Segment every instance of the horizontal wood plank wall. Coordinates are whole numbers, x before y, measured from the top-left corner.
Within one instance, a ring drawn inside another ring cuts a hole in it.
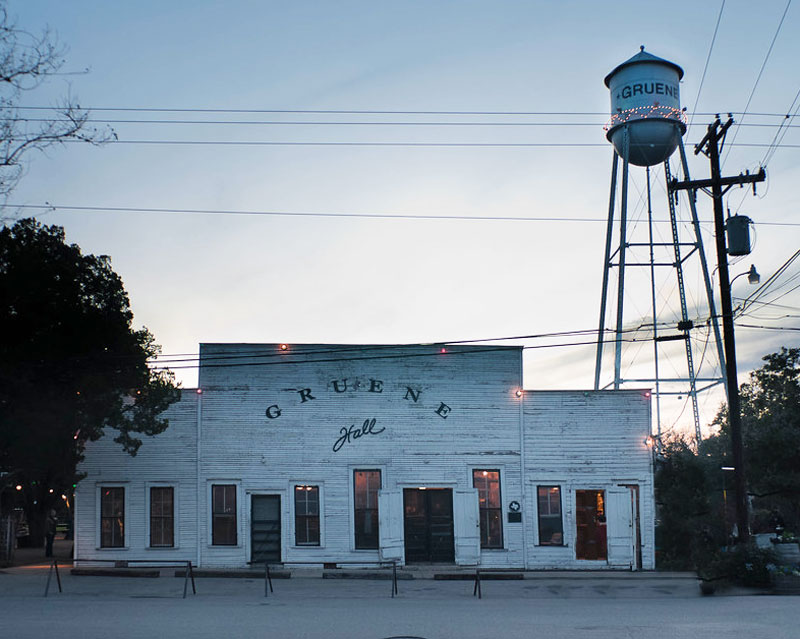
[[[352,489],[353,469],[381,468],[383,489],[426,486],[460,490],[472,488],[472,468],[501,469],[503,501],[521,500],[519,438],[520,348],[447,347],[443,354],[440,346],[406,347],[346,347],[326,345],[292,346],[282,353],[277,345],[210,345],[202,345],[200,384],[203,390],[202,476],[217,481],[240,481],[239,546],[223,548],[203,544],[203,562],[212,565],[242,565],[249,557],[249,494],[273,493],[282,495],[282,556],[287,562],[331,559],[363,561],[379,558],[377,551],[354,550]],[[322,507],[320,547],[295,545],[293,486],[297,484],[319,485]],[[504,525],[505,549],[485,552],[485,562],[496,566],[521,565],[522,525]],[[361,431],[374,420],[374,425],[358,438],[340,438],[352,428]]]
[[[578,561],[575,557],[575,491],[584,489],[617,490],[628,485],[639,485],[642,552],[642,568],[654,569],[654,510],[652,453],[645,441],[650,432],[650,392],[642,390],[618,391],[526,391],[524,407],[527,496],[526,510],[530,515],[526,530],[528,545],[528,565],[533,568],[609,568],[608,562]],[[539,546],[536,491],[538,485],[561,485],[564,535],[564,546]],[[612,517],[617,513],[608,513],[610,536]]]
[[[75,496],[76,514],[75,556],[79,558],[118,559],[194,560],[196,556],[196,414],[197,394],[192,390],[182,390],[180,401],[172,405],[165,413],[170,425],[162,434],[152,437],[142,436],[143,442],[135,457],[123,452],[121,445],[114,442],[115,430],[109,428],[101,439],[87,444],[84,460],[78,469],[87,476],[78,483]],[[149,548],[149,518],[147,493],[151,485],[173,485],[176,509],[175,548]],[[123,486],[125,490],[124,548],[100,548],[99,520],[100,486]]]
[[[527,391],[520,399],[521,349],[513,347],[447,346],[383,346],[293,345],[282,351],[279,344],[202,344],[199,391],[183,390],[181,401],[167,410],[170,426],[165,433],[145,440],[136,458],[126,455],[113,440],[114,432],[88,445],[81,470],[87,474],[76,490],[76,556],[115,559],[190,559],[208,567],[245,567],[250,559],[251,496],[278,495],[281,499],[281,558],[285,561],[369,561],[379,559],[378,551],[354,549],[353,470],[380,469],[384,490],[426,487],[471,490],[473,468],[501,471],[503,548],[481,551],[481,563],[488,567],[524,567],[523,538],[526,542],[528,568],[609,567],[575,560],[575,489],[618,490],[632,483],[640,487],[644,568],[653,567],[653,518],[652,459],[644,441],[650,429],[650,396],[638,391]],[[176,548],[149,549],[147,495],[151,485],[174,485],[176,497]],[[99,487],[121,485],[126,490],[125,549],[99,549]],[[562,486],[565,546],[539,547],[536,507],[536,485]],[[319,546],[295,545],[294,485],[319,486],[321,535]],[[236,485],[236,545],[212,546],[210,495],[212,484]],[[522,503],[522,523],[508,521],[509,503]],[[520,429],[524,428],[525,468],[521,468]]]

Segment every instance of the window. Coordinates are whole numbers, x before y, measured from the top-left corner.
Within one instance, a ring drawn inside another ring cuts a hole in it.
[[[319,490],[318,486],[309,486],[295,486],[295,545],[320,545]]]
[[[124,505],[125,497],[123,487],[101,487],[101,547],[124,547],[124,513],[125,509]]]
[[[212,545],[237,545],[236,501],[236,485],[212,485]]]
[[[484,470],[473,470],[473,486],[478,490],[481,548],[503,548],[502,529],[502,513],[500,483],[500,472],[496,470]]]
[[[174,487],[150,487],[150,547],[174,547]]]
[[[355,533],[355,549],[379,549],[378,491],[381,487],[381,470],[354,470],[354,511]]]
[[[560,486],[537,486],[539,538],[539,545],[563,546],[563,531]]]

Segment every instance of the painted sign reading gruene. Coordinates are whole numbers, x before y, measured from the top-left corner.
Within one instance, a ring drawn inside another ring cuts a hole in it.
[[[335,393],[340,395],[348,391],[361,391],[378,394],[384,394],[384,381],[369,377],[367,382],[358,379],[352,380],[346,378],[338,380],[332,380],[327,387]],[[310,388],[289,389],[298,396],[301,405],[316,399],[317,391]],[[404,390],[403,399],[415,404],[418,403],[423,389],[406,386],[401,386],[400,393]],[[452,408],[441,400],[432,404],[432,411],[441,418],[446,419]],[[265,413],[266,417],[271,420],[277,419],[283,414],[279,404],[275,403],[267,407]]]

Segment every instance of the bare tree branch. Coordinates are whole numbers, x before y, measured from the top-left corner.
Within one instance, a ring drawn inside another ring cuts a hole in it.
[[[4,200],[18,184],[24,173],[29,152],[46,150],[69,141],[80,141],[95,145],[101,145],[117,137],[110,127],[91,127],[89,114],[69,95],[53,107],[51,117],[29,119],[21,116],[18,104],[23,93],[34,90],[51,77],[58,75],[65,61],[66,48],[59,43],[51,31],[45,27],[40,34],[33,34],[19,27],[9,15],[6,0],[0,0],[0,200]]]

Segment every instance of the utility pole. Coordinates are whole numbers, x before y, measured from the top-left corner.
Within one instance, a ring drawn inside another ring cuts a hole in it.
[[[708,193],[710,187],[713,204],[723,330],[728,401],[728,407],[732,453],[734,464],[736,515],[737,513],[738,542],[743,544],[749,542],[749,526],[741,425],[741,412],[734,337],[734,328],[731,293],[727,256],[723,196],[734,185],[752,184],[755,192],[755,183],[766,180],[765,170],[761,168],[758,174],[741,174],[730,177],[721,177],[720,154],[727,132],[734,122],[731,115],[723,126],[718,116],[708,128],[706,135],[695,148],[695,155],[703,153],[710,159],[711,179],[702,180],[672,181],[669,186],[670,191],[689,190],[692,199],[698,189]]]

